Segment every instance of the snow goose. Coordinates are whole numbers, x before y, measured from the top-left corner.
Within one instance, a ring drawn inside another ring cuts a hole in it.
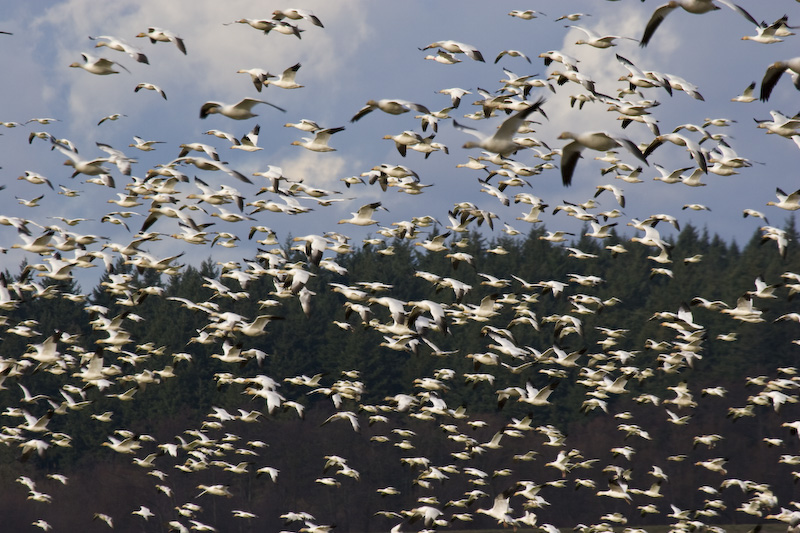
[[[645,157],[636,145],[627,138],[616,136],[601,131],[595,132],[575,133],[567,131],[559,135],[558,139],[573,139],[562,150],[562,160],[561,164],[562,182],[565,187],[571,185],[573,172],[581,155],[581,151],[586,148],[604,152],[619,147],[625,147],[635,156],[646,164],[648,164]]]
[[[754,281],[756,289],[755,291],[747,291],[747,294],[753,297],[760,298],[778,298],[774,293],[777,289],[783,286],[783,283],[773,284],[767,284],[760,274]]]
[[[760,101],[767,101],[769,98],[773,89],[783,74],[788,71],[793,74],[793,82],[796,88],[800,91],[800,56],[783,61],[778,61],[773,63],[768,67],[762,80],[760,95]]]
[[[276,26],[276,21],[268,19],[253,19],[244,18],[233,21],[232,23],[223,23],[225,25],[233,24],[233,23],[248,24],[253,28],[262,31],[266,34]]]
[[[98,126],[107,121],[115,121],[123,117],[127,117],[127,115],[119,113],[113,113],[102,118],[97,124]],[[33,132],[31,135],[34,136]],[[42,138],[46,138],[44,137],[39,137]]]
[[[237,70],[237,73],[249,74],[252,82],[258,92],[261,92],[263,86],[266,85],[268,78],[276,77],[265,70],[260,68],[252,68],[250,69],[241,69]]]
[[[167,97],[164,91],[158,86],[151,83],[143,82],[135,86],[134,92],[137,92],[142,89],[151,90],[156,92],[161,95],[167,101]]]
[[[292,89],[301,88],[304,86],[295,82],[295,76],[302,64],[298,63],[284,70],[277,80],[272,81],[266,78],[263,82],[264,86],[271,85],[286,89]],[[267,78],[273,78],[276,76],[270,76]]]
[[[25,170],[23,175],[18,177],[18,180],[24,180],[37,185],[42,184],[46,184],[52,189],[54,189],[52,184],[49,179],[42,175],[38,173]]]
[[[114,61],[103,58],[98,58],[86,53],[82,53],[83,62],[74,62],[69,65],[70,67],[81,68],[93,74],[100,75],[106,75],[118,73],[120,72],[114,69],[114,64],[129,72],[124,66]]]
[[[530,20],[534,19],[538,15],[544,15],[544,13],[538,12],[534,10],[513,10],[508,13],[509,17],[510,16],[522,19],[523,20]]]
[[[525,59],[528,63],[532,63],[531,62],[530,58],[522,52],[518,50],[502,50],[495,59],[494,63],[496,63],[505,55],[512,57],[520,57]]]
[[[279,33],[287,35],[295,35],[299,39],[301,39],[301,32],[305,31],[297,26],[289,23],[282,20],[277,20],[273,19],[273,27],[268,29],[263,32],[266,34],[270,32],[268,31],[274,30]]]
[[[680,175],[680,182],[687,186],[694,187],[706,186],[706,183],[701,182],[703,171],[701,168],[695,168],[691,174],[687,175]]]
[[[800,189],[799,189],[788,195],[782,190],[780,188],[776,188],[776,195],[779,201],[770,201],[765,205],[774,206],[785,210],[794,211],[800,209]]]
[[[231,149],[237,149],[245,151],[258,151],[264,148],[257,146],[259,131],[260,133],[260,125],[256,124],[250,132],[245,135],[240,139],[238,144],[230,146]]]
[[[360,207],[356,213],[352,213],[353,217],[349,219],[343,219],[338,222],[339,224],[348,223],[361,226],[365,226],[379,223],[371,218],[375,210],[379,208],[386,209],[382,207],[381,202],[374,202]]]
[[[454,87],[455,88],[441,89],[437,93],[449,95],[451,99],[452,107],[457,108],[460,104],[461,98],[468,94],[472,94],[471,92],[462,88]]]
[[[493,507],[489,509],[477,509],[476,512],[484,514],[493,518],[500,524],[505,526],[509,524],[516,525],[517,520],[513,518],[509,514],[512,510],[509,504],[510,499],[517,487],[515,484],[513,487],[496,496],[494,500]]]
[[[800,118],[796,115],[792,117],[788,117],[773,109],[770,113],[773,119],[772,121],[764,119],[754,119],[757,124],[757,128],[766,129],[768,134],[776,134],[788,138],[795,139],[799,132],[797,131],[800,126]]]
[[[769,223],[766,217],[763,212],[748,208],[744,208],[743,211],[743,219],[749,216],[757,218],[761,218],[766,224],[770,224]]]
[[[322,129],[317,123],[309,119],[300,119],[299,123],[287,123],[283,125],[286,127],[293,127],[302,131],[313,132]]]
[[[629,60],[621,55],[616,54],[617,59],[629,72],[628,76],[620,77],[618,81],[628,81],[631,91],[636,87],[644,88],[659,87],[663,87],[672,96],[672,87],[661,75],[653,75],[649,76]]]
[[[309,11],[291,8],[292,9],[276,10],[273,13],[273,20],[282,20],[284,17],[292,20],[307,20],[319,27],[324,27],[319,18]]]
[[[206,493],[217,496],[224,496],[229,498],[234,497],[227,486],[220,484],[213,485],[209,486],[201,484],[196,487],[202,491],[197,497],[201,496]]]
[[[555,79],[559,86],[564,85],[567,81],[571,81],[580,85],[596,97],[601,97],[610,101],[615,100],[607,95],[597,92],[595,88],[595,81],[584,74],[572,69],[568,69],[563,71],[554,70],[549,74],[548,79],[549,80]],[[551,85],[550,88],[555,92]]]
[[[590,14],[582,13],[571,13],[569,14],[562,15],[555,19],[554,20],[555,22],[563,20],[576,21],[580,20],[583,17],[587,16],[591,16]]]
[[[571,56],[564,54],[559,51],[552,50],[541,53],[537,56],[544,59],[545,66],[549,66],[554,61],[561,63],[567,68],[571,70],[577,70],[577,66],[578,60]]]
[[[147,506],[141,505],[139,509],[131,512],[131,514],[139,515],[140,516],[146,520],[147,520],[151,517],[155,516]]]
[[[89,36],[89,39],[94,40],[100,40],[94,47],[100,47],[105,46],[113,50],[127,53],[132,58],[138,62],[146,64],[149,64],[147,57],[137,49],[120,39],[110,36],[103,36],[93,37]]]
[[[221,170],[233,177],[241,181],[252,184],[251,180],[237,171],[232,169],[231,169],[221,162],[210,159],[199,157],[187,157],[180,157],[174,160],[173,163],[186,163],[191,164],[202,170]]]
[[[584,27],[576,25],[571,25],[567,28],[574,28],[583,32],[587,35],[586,39],[580,39],[574,44],[579,45],[589,45],[593,47],[602,49],[616,46],[615,40],[620,39],[636,40],[632,38],[614,35],[604,35],[602,36]]]
[[[337,150],[328,145],[331,135],[345,129],[344,127],[338,127],[334,128],[328,128],[316,131],[314,138],[305,138],[301,141],[294,141],[290,144],[294,145],[301,146],[309,150],[319,152],[327,152]]]
[[[216,149],[212,146],[203,143],[199,143],[188,143],[180,144],[179,146],[181,150],[178,156],[180,158],[187,156],[190,151],[204,152],[215,161],[219,161],[220,159]],[[234,144],[239,142],[234,137]]]
[[[747,35],[742,37],[742,40],[748,40],[764,44],[770,44],[783,41],[780,37],[785,36],[794,35],[787,26],[788,17],[785,15],[771,24],[763,22],[760,23],[751,18],[751,22],[755,24],[757,34],[754,36]]]
[[[135,136],[133,138],[135,142],[128,145],[131,147],[136,148],[142,151],[151,151],[155,149],[152,145],[157,144],[166,143],[163,141],[145,140],[139,137]]]
[[[597,191],[594,196],[596,198],[605,190],[611,191],[614,196],[620,207],[625,208],[625,198],[623,192],[623,190],[617,187],[612,184],[606,184],[597,186]]]
[[[753,323],[762,322],[765,320],[761,317],[762,310],[754,307],[751,294],[745,293],[737,299],[737,304],[735,308],[722,309],[720,312],[728,315],[737,320]]]
[[[367,114],[376,109],[395,115],[405,113],[413,109],[418,112],[429,114],[430,110],[425,106],[404,100],[396,99],[383,99],[379,100],[369,100],[362,109],[361,109],[351,118],[351,122],[355,122]]]
[[[425,60],[432,60],[444,64],[450,65],[455,64],[461,62],[461,60],[449,53],[443,50],[438,50],[435,56],[430,54],[424,57]]]
[[[129,158],[121,151],[116,149],[104,143],[96,142],[96,146],[109,155],[106,159],[110,163],[116,165],[120,172],[129,177],[131,173],[131,164],[137,162],[135,159]]]
[[[771,25],[767,26],[757,25],[756,28],[757,34],[754,36],[746,35],[742,37],[742,40],[748,40],[764,44],[781,42],[784,40],[776,36],[776,30],[777,28]]]
[[[480,62],[484,62],[484,59],[480,51],[474,46],[451,40],[446,40],[442,41],[436,41],[420,49],[425,50],[438,47],[453,54],[463,53],[472,59]]]
[[[731,98],[732,103],[733,102],[749,103],[756,100],[756,98],[753,94],[756,84],[755,80],[749,84],[741,94]]]
[[[657,148],[666,141],[681,146],[685,146],[696,163],[704,172],[708,171],[706,158],[703,153],[698,143],[689,138],[677,133],[669,133],[656,136],[643,153],[644,157],[648,156]]]
[[[150,39],[151,43],[155,44],[157,42],[173,42],[184,55],[187,54],[183,39],[171,32],[157,27],[149,27],[147,32],[141,32],[135,36],[138,38],[146,37]]]
[[[253,106],[260,103],[269,105],[285,113],[285,109],[265,101],[251,98],[245,98],[234,104],[225,104],[213,101],[210,101],[203,104],[200,111],[200,118],[205,118],[210,114],[217,113],[236,120],[243,120],[259,116],[251,111]]]
[[[513,139],[513,136],[529,115],[535,111],[541,111],[541,107],[544,102],[543,97],[537,101],[506,119],[500,126],[492,136],[485,136],[473,128],[461,125],[454,121],[454,126],[458,129],[475,136],[480,140],[478,142],[470,141],[464,144],[463,148],[471,148],[478,147],[501,156],[508,156],[523,147]]]
[[[92,176],[103,175],[109,175],[111,171],[101,165],[104,163],[109,162],[109,158],[97,158],[90,160],[81,159],[76,152],[71,151],[59,144],[54,142],[53,146],[70,158],[63,164],[73,166],[75,170],[72,175],[73,178],[79,174],[84,174]]]
[[[714,0],[671,0],[668,2],[658,7],[653,13],[645,28],[643,35],[640,41],[640,47],[646,47],[655,32],[668,14],[679,7],[688,12],[694,14],[704,14],[721,8],[714,3]],[[737,5],[724,0],[717,0],[722,4],[739,13],[750,21],[755,23],[753,18],[747,12]]]
[[[393,135],[385,135],[382,139],[390,139],[394,141],[397,149],[401,156],[406,157],[406,150],[408,146],[423,142],[423,139],[421,135],[415,132],[409,130],[405,130],[399,134]]]

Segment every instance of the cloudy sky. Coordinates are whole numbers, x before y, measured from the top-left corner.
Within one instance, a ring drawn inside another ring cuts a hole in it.
[[[317,14],[324,29],[300,19],[301,37],[272,32],[267,35],[235,20],[271,18],[273,10],[289,7],[279,2],[195,0],[191,2],[66,0],[43,3],[17,2],[6,8],[0,39],[3,103],[0,120],[23,125],[0,129],[0,168],[5,186],[0,215],[23,217],[41,224],[64,224],[53,216],[88,218],[70,230],[100,235],[114,242],[129,243],[144,218],[128,219],[131,231],[99,221],[117,206],[109,203],[130,179],[113,169],[116,189],[85,183],[86,175],[71,179],[64,155],[39,138],[28,143],[30,133],[42,131],[73,142],[83,158],[105,157],[94,142],[106,143],[137,159],[131,175],[139,177],[177,157],[182,143],[201,142],[215,146],[229,166],[248,176],[276,164],[288,179],[339,192],[343,200],[327,207],[309,199],[300,202],[314,210],[301,215],[258,213],[250,224],[270,226],[282,241],[291,235],[339,231],[359,240],[378,229],[335,224],[366,203],[380,201],[389,210],[376,213],[381,226],[429,214],[447,225],[447,211],[466,200],[500,216],[492,235],[499,236],[504,221],[526,234],[531,224],[517,220],[529,206],[512,203],[509,207],[480,190],[485,171],[455,167],[481,152],[461,148],[472,137],[443,119],[435,140],[449,147],[449,155],[438,151],[426,158],[410,150],[404,159],[384,136],[421,128],[415,112],[395,116],[376,111],[351,124],[350,119],[370,99],[394,98],[416,102],[436,111],[452,105],[441,89],[458,87],[472,91],[449,116],[490,134],[505,115],[478,121],[462,117],[479,109],[477,88],[496,93],[508,71],[545,80],[561,64],[544,65],[539,53],[558,50],[577,58],[579,71],[595,81],[598,92],[615,97],[626,84],[617,80],[628,72],[614,57],[619,53],[642,69],[677,75],[698,87],[703,102],[681,92],[652,88],[625,98],[658,100],[651,112],[663,134],[686,122],[701,125],[709,117],[735,120],[729,127],[708,126],[711,133],[722,133],[733,150],[752,164],[732,176],[704,175],[704,188],[656,182],[656,163],[670,170],[695,165],[684,148],[666,144],[650,155],[639,184],[626,183],[600,171],[607,166],[588,151],[579,163],[570,188],[563,188],[558,167],[528,178],[531,187],[505,189],[510,196],[523,191],[543,198],[550,206],[543,220],[548,230],[580,231],[582,223],[552,208],[565,201],[580,203],[592,198],[598,185],[612,183],[624,189],[627,201],[617,225],[634,235],[627,222],[663,212],[743,244],[764,222],[741,216],[746,207],[764,212],[772,226],[783,227],[788,212],[767,205],[778,186],[788,193],[798,188],[797,163],[800,152],[794,142],[757,128],[754,119],[770,119],[770,110],[794,115],[800,95],[788,78],[781,80],[768,102],[731,102],[751,81],[760,83],[768,64],[795,56],[795,35],[769,46],[741,39],[756,32],[751,22],[727,7],[701,16],[676,10],[668,16],[645,49],[627,38],[607,50],[574,43],[586,35],[565,25],[579,25],[597,32],[638,39],[658,3],[651,0],[528,2],[369,2],[364,0],[308,1],[294,6]],[[644,124],[633,123],[624,131],[606,102],[587,103],[582,109],[570,107],[570,96],[587,92],[570,81],[553,89],[534,88],[529,99],[545,98],[546,119],[536,113],[534,137],[555,150],[565,145],[559,133],[604,130],[647,145],[654,136]],[[415,196],[364,184],[345,188],[340,178],[361,174],[382,163],[408,165],[429,188]],[[237,249],[180,246],[190,263],[206,258],[239,259],[253,253],[245,241],[248,228],[196,213],[198,222],[217,222],[210,230],[236,232],[243,240]],[[239,121],[216,115],[200,120],[199,109],[206,100],[233,103],[244,97],[258,97],[287,110],[283,113],[266,105],[255,106],[256,118]],[[290,144],[308,134],[283,124],[311,118],[323,127],[346,127],[329,141],[336,151],[318,154]],[[247,75],[236,70],[258,67],[275,74],[300,62],[296,80],[305,87],[292,90],[270,87],[258,94]],[[452,39],[480,49],[485,63],[459,55],[460,63],[447,65],[425,59],[427,44]],[[800,18],[800,3],[741,1],[740,5],[767,24],[787,13],[790,24]],[[244,184],[222,173],[180,167],[215,187],[221,184],[237,187],[250,202],[266,181]],[[258,152],[231,150],[228,142],[202,133],[213,128],[241,137],[258,123],[261,127]],[[104,57],[126,67],[117,74],[99,76],[68,65],[81,59],[81,52]],[[88,37],[115,36],[146,53],[150,64],[137,63],[126,54],[95,45]],[[186,56],[174,45],[135,37],[151,25],[167,29],[184,38]],[[151,153],[128,148],[134,136],[163,142]],[[17,180],[26,170],[47,176],[56,189]],[[512,159],[529,166],[544,163],[534,150],[520,150]],[[167,237],[147,248],[157,255],[167,255],[178,242]],[[14,228],[2,226],[0,246],[7,248],[20,240]],[[542,12],[530,20],[509,16],[510,10],[532,7]],[[153,91],[133,91],[139,82],[155,83],[168,95],[166,101]],[[24,255],[10,250],[1,261],[13,271]],[[152,229],[169,235],[178,231],[174,221],[159,221]],[[597,212],[619,207],[609,193],[603,193]],[[531,59],[506,56],[494,63],[502,50],[518,50]],[[44,194],[39,207],[25,207],[17,202]],[[576,22],[554,20],[563,14],[590,13]],[[57,194],[59,184],[81,192],[76,198]],[[688,211],[681,207],[697,202],[712,211]],[[624,149],[618,155],[624,163],[639,164]],[[196,191],[190,183],[180,185],[181,196]],[[58,119],[48,125],[26,120],[46,117]],[[115,112],[123,115],[119,120],[98,122]],[[133,210],[146,215],[149,201]],[[709,139],[702,147],[713,151],[716,142]],[[699,141],[700,133],[682,132]]]

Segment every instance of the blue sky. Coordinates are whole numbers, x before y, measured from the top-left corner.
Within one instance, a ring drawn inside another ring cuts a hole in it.
[[[443,120],[435,140],[449,146],[449,155],[436,151],[427,159],[415,151],[403,158],[384,136],[421,128],[413,112],[395,116],[376,111],[351,124],[350,119],[369,99],[396,98],[419,103],[435,111],[451,105],[440,89],[459,87],[472,91],[449,115],[488,134],[503,118],[475,121],[462,117],[477,110],[478,87],[494,93],[502,86],[503,69],[544,79],[559,65],[545,66],[538,54],[556,49],[578,58],[580,72],[595,80],[599,92],[615,96],[626,71],[614,57],[617,52],[643,69],[675,74],[698,86],[703,102],[676,90],[671,97],[662,89],[645,89],[641,97],[661,103],[650,111],[664,133],[680,125],[723,117],[736,121],[729,128],[709,127],[711,133],[725,133],[733,150],[753,163],[733,176],[704,175],[705,188],[654,182],[656,162],[669,170],[693,165],[685,149],[666,144],[651,154],[639,184],[628,184],[599,172],[605,166],[586,151],[569,189],[562,187],[558,167],[527,179],[532,186],[505,190],[535,194],[551,205],[543,219],[547,229],[578,232],[583,223],[551,209],[565,201],[580,203],[592,198],[598,185],[612,183],[623,188],[628,202],[617,222],[622,229],[632,219],[665,212],[729,239],[745,242],[764,222],[741,216],[745,207],[763,211],[773,226],[783,227],[787,212],[766,206],[779,186],[788,193],[796,189],[798,147],[790,140],[763,132],[752,119],[768,119],[772,110],[794,115],[800,94],[783,78],[768,102],[731,103],[751,81],[760,82],[768,64],[794,56],[793,35],[768,46],[740,39],[755,32],[750,22],[728,8],[700,16],[677,10],[667,17],[646,49],[627,39],[608,50],[573,44],[584,35],[555,18],[571,12],[592,13],[574,23],[599,32],[638,38],[657,3],[628,0],[535,2],[530,7],[511,2],[425,2],[309,1],[300,6],[318,15],[325,28],[301,21],[302,39],[273,32],[266,35],[244,24],[228,24],[240,18],[270,18],[274,9],[287,7],[276,2],[214,1],[182,2],[70,0],[46,4],[16,3],[4,17],[0,46],[4,104],[0,120],[21,122],[48,116],[59,121],[0,129],[0,166],[5,186],[0,215],[25,217],[40,224],[64,224],[47,216],[90,218],[69,230],[102,236],[119,243],[130,242],[143,217],[128,220],[132,231],[99,222],[128,180],[115,169],[116,190],[84,182],[85,176],[70,179],[64,156],[39,138],[28,144],[29,133],[40,130],[73,141],[84,158],[104,156],[94,142],[106,143],[136,158],[132,176],[143,177],[149,169],[177,158],[180,143],[202,142],[214,145],[229,166],[248,176],[277,164],[291,180],[340,192],[345,200],[326,208],[309,199],[300,201],[314,210],[302,215],[260,213],[253,222],[273,228],[281,242],[288,236],[339,230],[357,241],[378,229],[335,224],[365,203],[381,201],[388,210],[376,213],[381,226],[429,214],[445,224],[452,205],[467,200],[500,216],[492,236],[506,223],[527,234],[531,224],[517,220],[529,206],[511,203],[509,208],[480,190],[485,172],[455,167],[480,151],[460,148],[472,137]],[[570,95],[586,93],[579,85],[568,83],[551,90],[534,88],[530,99],[544,97],[548,121],[538,115],[534,136],[556,150],[567,143],[557,138],[562,131],[606,130],[648,144],[654,135],[641,123],[622,130],[616,114],[600,101],[570,108]],[[237,248],[189,246],[167,237],[146,247],[155,255],[171,255],[178,245],[186,254],[182,261],[196,263],[210,256],[224,260],[252,256],[245,223],[231,224],[197,214],[198,222],[217,222],[209,230],[235,232],[243,238]],[[417,197],[363,184],[347,189],[339,179],[365,172],[382,163],[407,165],[430,187]],[[201,121],[198,110],[205,101],[234,102],[245,97],[261,98],[286,109],[286,114],[259,104],[256,118],[238,122],[215,114]],[[283,124],[310,118],[324,127],[347,127],[330,139],[335,152],[315,153],[290,144],[307,134]],[[460,55],[461,63],[446,65],[423,59],[432,50],[419,49],[439,40],[454,40],[476,46],[487,60],[483,64]],[[248,76],[235,71],[259,66],[275,74],[299,62],[297,81],[305,87],[293,90],[270,87],[257,94]],[[84,52],[117,61],[131,71],[102,77],[68,66]],[[787,13],[791,22],[800,12],[797,3],[740,2],[756,19],[770,22]],[[202,134],[212,128],[241,136],[260,123],[259,152],[229,150],[229,142]],[[123,53],[95,47],[89,36],[109,35],[121,38],[148,55],[150,65],[137,63]],[[238,188],[250,202],[263,183],[243,184],[222,173],[181,168],[215,187],[222,183]],[[168,29],[185,39],[186,56],[173,45],[134,37],[151,25]],[[16,180],[27,170],[48,176],[57,190]],[[134,136],[161,141],[154,152],[142,152],[128,147]],[[509,10],[531,7],[546,13],[528,21],[509,16]],[[532,150],[522,150],[513,159],[529,166],[543,162]],[[151,91],[133,92],[139,82],[152,82],[165,90],[167,101]],[[3,248],[20,241],[13,227],[0,227]],[[168,235],[177,231],[174,220],[159,221],[152,229]],[[12,250],[2,261],[13,270],[25,254]],[[599,212],[618,207],[610,193],[601,194]],[[518,49],[532,60],[506,56],[494,63],[498,52]],[[82,192],[75,199],[56,194],[59,184]],[[17,201],[43,195],[39,208],[26,208]],[[689,202],[707,205],[712,211],[682,210]],[[195,191],[191,183],[180,185],[179,199]],[[97,122],[114,112],[127,115],[116,121]],[[89,285],[99,271],[79,274]],[[623,162],[637,164],[623,149],[619,155]],[[149,202],[132,210],[146,214]]]

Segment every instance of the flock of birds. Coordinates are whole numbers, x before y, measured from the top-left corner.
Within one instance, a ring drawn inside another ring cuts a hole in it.
[[[544,407],[559,380],[573,378],[585,387],[584,411],[600,410],[619,420],[620,436],[647,440],[646,420],[631,420],[628,411],[611,411],[608,404],[630,392],[629,385],[659,373],[678,374],[701,358],[708,331],[687,306],[654,314],[674,336],[621,350],[630,329],[600,328],[605,336],[599,351],[565,353],[559,341],[583,335],[581,317],[624,302],[603,301],[591,292],[603,279],[575,274],[564,280],[525,280],[523,272],[503,278],[480,274],[494,294],[472,302],[471,287],[458,279],[460,263],[474,264],[473,257],[459,249],[469,231],[497,226],[511,236],[521,233],[489,208],[454,197],[446,215],[415,213],[407,220],[385,221],[394,214],[390,190],[419,196],[431,185],[411,159],[461,155],[434,138],[450,123],[466,140],[463,149],[480,149],[458,164],[465,188],[476,187],[497,205],[525,204],[526,210],[518,220],[535,228],[550,206],[532,192],[531,177],[560,175],[564,187],[573,184],[590,154],[610,165],[602,173],[617,178],[597,185],[594,197],[581,204],[566,202],[554,208],[589,225],[591,238],[606,239],[627,205],[623,186],[642,184],[644,168],[658,170],[660,182],[700,188],[708,175],[728,176],[754,165],[724,132],[730,121],[719,117],[661,132],[656,98],[703,98],[700,87],[675,75],[651,70],[609,49],[606,67],[619,69],[619,85],[605,87],[591,79],[592,65],[560,51],[502,50],[495,59],[527,66],[537,54],[551,70],[546,77],[517,75],[507,68],[496,90],[437,88],[450,105],[440,110],[400,98],[369,99],[361,109],[348,111],[349,129],[377,114],[413,116],[419,128],[386,135],[409,164],[383,163],[341,181],[346,191],[327,190],[291,176],[258,158],[260,125],[251,123],[243,136],[211,128],[207,139],[175,145],[134,136],[128,150],[97,141],[103,156],[84,156],[89,148],[29,127],[57,124],[59,117],[2,122],[8,136],[25,136],[42,159],[60,152],[86,191],[66,186],[74,182],[27,170],[18,178],[46,192],[17,200],[33,212],[46,195],[59,194],[64,204],[89,194],[96,196],[93,217],[126,237],[114,240],[78,231],[88,218],[0,216],[15,238],[8,252],[24,251],[27,264],[19,279],[0,278],[0,307],[7,315],[35,299],[64,298],[84,304],[93,328],[104,335],[94,346],[68,331],[39,331],[35,321],[5,322],[5,334],[30,338],[26,353],[0,359],[0,387],[19,393],[19,404],[4,408],[0,443],[17,449],[24,461],[70,443],[72,436],[53,430],[61,416],[84,416],[98,396],[136,402],[139,389],[180,377],[178,361],[192,361],[192,343],[215,346],[214,358],[230,364],[231,372],[215,376],[219,384],[239,384],[245,396],[264,402],[264,409],[231,411],[216,406],[203,423],[166,443],[122,428],[111,429],[104,445],[153,475],[153,490],[175,500],[169,479],[210,469],[234,476],[257,472],[277,483],[287,473],[257,462],[263,441],[237,442],[236,423],[259,423],[282,409],[304,416],[303,396],[311,392],[328,396],[334,411],[324,424],[386,425],[386,436],[379,439],[409,451],[406,461],[421,495],[415,508],[383,510],[395,533],[417,526],[429,529],[466,524],[482,513],[502,525],[558,531],[536,516],[549,504],[539,493],[543,487],[580,487],[601,498],[641,503],[634,513],[665,513],[675,530],[716,529],[703,522],[725,507],[721,490],[738,484],[749,499],[737,510],[758,520],[775,519],[796,526],[800,521],[800,503],[778,501],[769,485],[726,477],[725,458],[710,458],[687,467],[714,472],[720,483],[699,488],[708,494],[707,507],[689,512],[659,504],[660,488],[668,479],[659,465],[635,476],[637,485],[652,477],[650,489],[633,488],[630,466],[599,465],[568,444],[562,430],[552,425],[533,426],[528,418],[510,420],[485,443],[470,435],[483,422],[470,409],[447,404],[449,384],[460,379],[490,388],[499,372],[525,376],[526,386],[497,390],[498,400]],[[346,233],[352,225],[373,229],[380,236],[363,240],[388,255],[392,239],[409,239],[429,253],[444,253],[453,262],[448,272],[416,272],[442,295],[441,300],[409,301],[378,279],[327,287],[343,296],[342,335],[357,327],[374,328],[386,340],[377,348],[442,358],[442,368],[409,384],[409,390],[375,406],[360,403],[365,387],[356,368],[337,377],[259,375],[254,362],[270,356],[256,346],[282,308],[298,302],[314,320],[314,292],[306,286],[320,269],[347,274],[335,258],[362,245]],[[220,279],[206,278],[208,301],[166,298],[208,320],[181,352],[169,353],[128,332],[130,321],[157,319],[137,315],[136,306],[145,298],[164,298],[162,286],[133,286],[131,275],[113,270],[119,262],[166,276],[181,274],[186,251],[243,249],[253,241],[260,247],[247,259],[220,262]],[[655,9],[640,38],[598,34],[588,27],[589,14],[572,13],[556,18],[582,34],[579,45],[605,50],[626,39],[657,47],[663,19],[709,13],[723,6],[755,25],[754,45],[778,42],[795,35],[787,17],[764,23],[737,5],[719,0],[672,0]],[[192,42],[166,29],[150,27],[135,36],[156,45],[147,51],[113,35],[90,37],[95,47],[109,49],[109,59],[85,52],[70,67],[86,70],[86,76],[126,75],[125,57],[145,66],[168,57],[166,46],[176,47],[175,62],[192,53]],[[303,90],[301,62],[276,75],[260,68],[232,70],[230,75],[247,74],[258,94],[230,103],[209,100],[199,108],[199,120],[221,114],[234,126],[252,119],[275,121],[289,111],[259,96],[275,89]],[[619,131],[564,131],[555,139],[537,138],[537,120],[546,121],[553,100],[567,100],[576,108],[607,107],[624,129],[640,127],[648,140],[636,143]],[[800,293],[800,273],[787,268],[782,281],[757,279],[734,304],[687,295],[688,301],[748,323],[766,322],[758,302]],[[286,220],[355,199],[361,190],[370,199],[336,226],[293,239],[293,246],[306,260],[290,263],[270,220]],[[631,245],[653,249],[653,274],[672,277],[671,262],[698,259],[673,257],[661,227],[679,222],[673,215],[656,214],[628,222],[638,233],[627,242],[606,246],[622,259]],[[698,389],[683,381],[659,396],[641,395],[635,398],[679,426],[687,425],[697,403],[726,396],[722,387]],[[797,401],[798,370],[791,366],[762,379],[747,405],[728,409],[734,419]],[[171,531],[216,531],[201,512],[208,499],[237,497],[226,483],[202,485],[163,520]],[[326,31],[323,20],[303,9],[276,10],[270,18],[219,22],[246,26],[272,40],[275,32],[301,41],[304,32]],[[401,425],[408,417],[438,425],[451,441],[463,445],[449,465],[434,465],[414,443],[414,433]],[[82,294],[63,292],[61,282],[74,280],[80,269],[97,267],[108,275],[102,288],[126,309],[118,315]],[[800,89],[800,56],[768,65],[757,91],[755,81],[735,102],[767,101],[786,73]],[[509,469],[487,474],[469,463],[483,454],[503,455],[503,442],[541,434],[548,440],[525,456],[508,458]],[[441,40],[419,48],[444,69],[464,61],[486,62],[485,50],[455,40]],[[359,458],[330,455],[318,459],[325,474],[314,481],[335,491],[369,476],[355,468]],[[292,144],[320,154],[320,166],[345,126],[324,127],[306,118],[285,125],[310,135]],[[481,323],[488,343],[484,353],[452,353],[435,344],[473,321]],[[275,299],[259,302],[269,313],[247,318],[229,310],[258,278],[273,281]],[[514,309],[514,327],[538,329],[553,323],[554,343],[544,351],[517,344],[510,325],[496,321],[502,309]],[[41,470],[33,469],[4,491],[26,490],[32,506],[56,505],[59,490],[41,491]],[[772,120],[757,120],[757,127],[800,144],[800,119],[771,110]],[[294,532],[327,533],[334,525],[301,509],[287,509],[283,517]],[[111,528],[124,519],[152,520],[155,515],[148,507],[130,502],[131,509],[89,510]],[[218,147],[227,142],[266,169],[247,175],[224,162]],[[761,233],[784,256],[788,243],[787,231],[769,224],[763,210],[747,209],[743,215],[762,219]],[[436,499],[438,485],[459,476],[477,487],[455,502]],[[562,316],[537,316],[536,299],[568,296],[574,310]],[[514,471],[528,460],[544,461],[556,473],[553,480],[523,480]],[[37,393],[36,378],[45,372],[63,379],[58,399]],[[688,152],[677,170],[656,158],[656,150],[671,143]],[[800,210],[800,191],[776,190],[775,212]],[[481,489],[490,477],[516,476],[509,490],[491,494]],[[132,150],[168,154],[149,170],[138,166]],[[448,358],[472,358],[476,372],[459,376],[447,367]],[[623,514],[611,513],[586,529],[603,532],[628,520]],[[137,83],[133,92],[152,91],[168,103],[174,99],[155,83]],[[607,472],[608,486],[577,476],[585,468]],[[490,136],[464,123],[466,118],[498,125]],[[692,443],[712,450],[719,436],[700,434]],[[613,197],[619,208],[598,212],[597,196]],[[526,22],[544,15],[530,9],[508,13]],[[636,450],[628,441],[613,452],[629,461]],[[568,231],[553,231],[542,237],[556,243],[568,241]],[[470,96],[479,111],[454,118]],[[234,517],[257,521],[257,509],[238,509]],[[90,417],[112,428],[113,412],[97,413]],[[716,14],[715,24],[738,23],[728,12]],[[591,262],[596,256],[571,248],[574,258]],[[101,118],[97,126],[126,118],[118,113]],[[413,123],[406,117],[385,117],[386,124]],[[390,502],[397,488],[375,487]],[[776,320],[800,323],[800,315],[791,312]],[[45,530],[59,527],[40,518],[32,524]],[[52,471],[47,477],[67,486],[68,478]],[[159,256],[147,250],[157,246],[175,252]],[[683,209],[709,209],[688,199]],[[798,464],[800,457],[786,454],[781,462]],[[658,356],[642,366],[645,350]],[[800,420],[782,424],[800,432]],[[774,435],[770,445],[787,445]],[[3,40],[22,37],[4,31]]]

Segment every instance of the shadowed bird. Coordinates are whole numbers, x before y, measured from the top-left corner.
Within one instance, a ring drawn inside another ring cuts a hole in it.
[[[772,91],[784,73],[788,71],[792,74],[792,80],[795,87],[800,91],[800,56],[783,61],[778,61],[771,64],[767,69],[761,83],[760,96],[760,101],[768,101]]]

